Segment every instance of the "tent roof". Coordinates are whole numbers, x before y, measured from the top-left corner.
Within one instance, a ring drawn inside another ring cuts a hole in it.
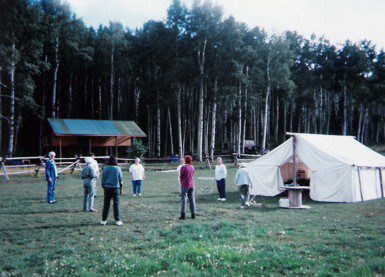
[[[338,160],[347,164],[358,166],[377,167],[385,167],[385,157],[359,142],[352,136],[321,135],[309,134],[303,134],[299,133],[294,135],[299,139],[299,143],[302,140],[310,144],[319,150],[332,157]]]
[[[53,131],[56,136],[79,136],[108,137],[112,136],[117,137],[117,136],[140,137],[146,137],[146,135],[138,126],[134,121],[125,121],[103,120],[75,119],[57,119],[49,118],[48,121]]]

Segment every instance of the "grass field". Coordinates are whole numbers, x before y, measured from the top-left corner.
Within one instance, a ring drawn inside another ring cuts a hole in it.
[[[385,274],[385,200],[380,200],[351,204],[335,204],[304,201],[313,208],[309,210],[286,210],[278,208],[278,198],[257,198],[257,202],[262,202],[264,207],[245,210],[239,208],[238,194],[228,181],[228,202],[218,204],[216,194],[197,193],[198,216],[196,220],[177,221],[180,207],[175,173],[165,173],[147,172],[143,198],[132,198],[130,185],[126,186],[121,205],[123,226],[115,227],[111,211],[108,226],[100,226],[102,197],[96,198],[97,213],[82,213],[82,183],[77,175],[66,175],[61,179],[57,189],[57,205],[45,204],[46,184],[42,178],[24,177],[11,177],[11,183],[0,183],[0,265],[1,275],[13,274],[76,275],[112,274],[127,275],[273,275],[339,275],[343,273],[350,275],[362,275]],[[212,172],[199,169],[197,176],[210,176]],[[230,170],[229,180],[233,180],[235,170]],[[127,184],[128,173],[124,172]]]

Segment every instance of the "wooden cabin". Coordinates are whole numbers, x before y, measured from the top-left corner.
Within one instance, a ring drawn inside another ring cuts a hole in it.
[[[91,153],[93,148],[98,147],[104,147],[106,151],[106,155],[108,155],[108,149],[115,148],[115,155],[118,156],[118,147],[130,147],[132,138],[143,138],[147,136],[134,121],[102,120],[78,119],[58,119],[50,118],[48,120],[52,133],[52,137],[47,140],[46,147],[59,147],[59,156],[62,157],[62,147],[72,147],[76,149],[84,149],[84,147],[88,147],[88,152]]]

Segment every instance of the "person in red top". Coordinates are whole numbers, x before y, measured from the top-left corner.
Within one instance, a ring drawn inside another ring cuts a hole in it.
[[[195,219],[195,212],[196,208],[194,192],[194,177],[195,169],[193,165],[192,164],[192,157],[187,155],[186,157],[185,155],[185,165],[181,168],[180,172],[181,192],[181,215],[179,219],[183,219],[181,220],[187,219],[185,218],[186,210],[186,204],[187,200],[186,196],[188,197],[189,201],[191,216],[192,219]]]

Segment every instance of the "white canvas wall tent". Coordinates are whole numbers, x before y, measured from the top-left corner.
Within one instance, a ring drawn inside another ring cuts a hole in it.
[[[360,143],[353,136],[313,135],[315,134],[291,134],[294,136],[267,154],[256,160],[247,164],[249,169],[252,181],[252,186],[250,190],[250,195],[275,196],[281,192],[285,176],[284,168],[292,167],[293,151],[293,141],[296,145],[295,149],[296,158],[302,166],[307,171],[310,178],[310,198],[316,201],[339,202],[354,202],[380,198],[384,198],[384,181],[385,157]]]

